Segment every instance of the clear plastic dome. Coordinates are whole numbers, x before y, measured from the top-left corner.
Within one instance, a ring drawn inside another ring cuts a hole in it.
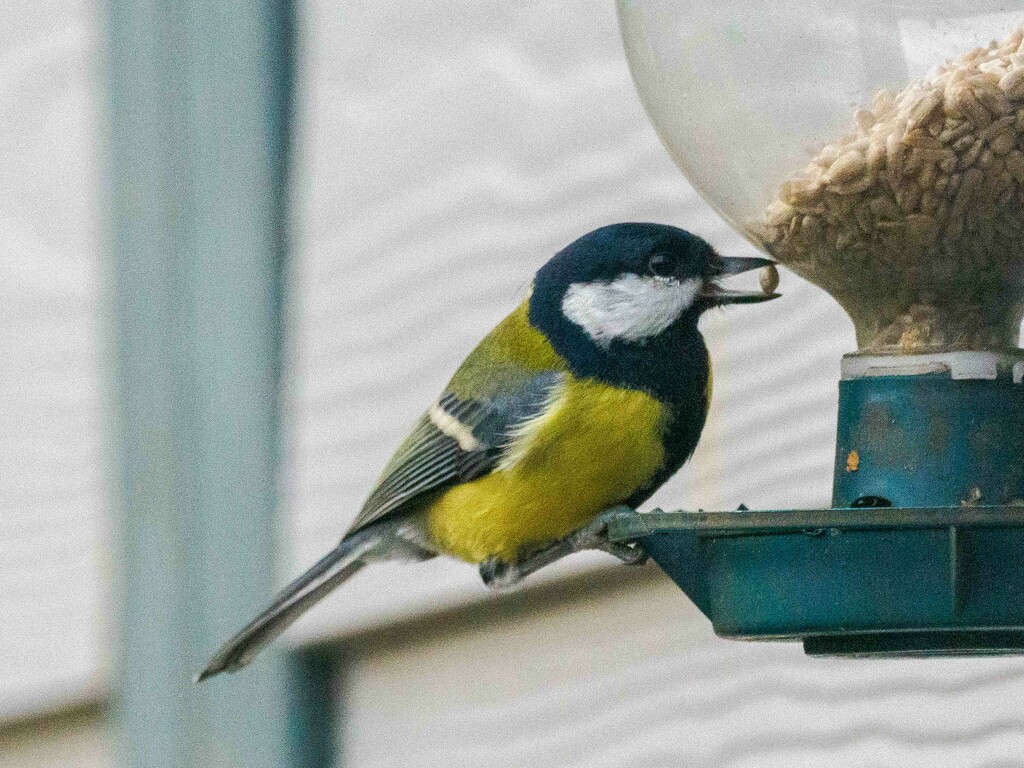
[[[627,55],[641,99],[671,156],[697,189],[741,232],[784,264],[829,291],[853,317],[861,350],[902,353],[943,349],[1000,349],[1017,346],[1024,296],[1024,0],[961,2],[816,2],[763,3],[735,0],[619,0],[619,18]]]

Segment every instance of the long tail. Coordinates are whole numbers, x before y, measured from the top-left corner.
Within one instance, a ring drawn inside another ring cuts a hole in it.
[[[381,542],[380,532],[372,529],[365,529],[343,540],[339,545],[281,591],[272,604],[221,647],[195,679],[197,683],[225,671],[236,671],[251,662],[253,658],[305,612],[337,586],[353,575],[365,565],[364,557]]]

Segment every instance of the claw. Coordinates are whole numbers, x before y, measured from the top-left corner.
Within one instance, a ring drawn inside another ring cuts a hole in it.
[[[626,565],[643,565],[649,558],[648,553],[638,544],[629,544],[613,543],[609,542],[609,548],[603,550],[616,557]]]
[[[519,572],[515,564],[495,558],[491,558],[479,564],[479,573],[485,586],[494,591],[505,591],[515,586],[523,577]]]

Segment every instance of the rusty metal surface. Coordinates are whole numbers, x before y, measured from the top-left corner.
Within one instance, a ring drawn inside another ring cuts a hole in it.
[[[995,379],[954,380],[944,374],[854,379],[840,382],[840,412],[832,503],[837,507],[847,507],[864,495],[882,496],[896,506],[957,506],[962,503],[998,505],[1020,503],[1024,496],[1024,389],[1007,374]],[[857,453],[856,468],[850,466],[849,455]]]

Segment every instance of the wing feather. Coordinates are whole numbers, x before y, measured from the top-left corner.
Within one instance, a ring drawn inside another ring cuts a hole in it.
[[[350,529],[347,536],[389,515],[400,513],[407,505],[426,495],[458,483],[471,481],[490,472],[499,464],[511,437],[521,425],[537,417],[551,401],[551,391],[564,382],[565,374],[559,371],[529,372],[513,387],[506,387],[492,396],[460,397],[449,390],[434,404],[449,418],[431,418],[431,413],[424,414],[390,461]]]

